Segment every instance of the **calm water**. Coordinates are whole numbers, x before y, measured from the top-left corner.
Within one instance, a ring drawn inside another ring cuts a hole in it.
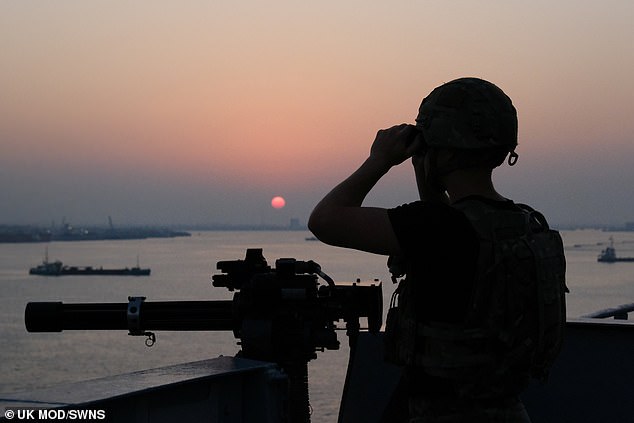
[[[99,332],[80,331],[49,334],[29,334],[24,330],[23,316],[25,304],[30,301],[97,302],[127,302],[128,295],[145,295],[149,301],[231,299],[231,293],[224,289],[211,287],[210,276],[216,272],[216,261],[242,259],[247,248],[262,248],[271,266],[278,257],[294,257],[300,260],[313,260],[321,264],[322,269],[337,281],[381,279],[386,304],[393,290],[383,257],[326,246],[318,242],[305,242],[306,232],[202,232],[186,238],[123,241],[57,242],[48,244],[49,260],[59,259],[68,264],[113,267],[134,266],[138,254],[141,266],[153,269],[151,277],[73,276],[54,278],[28,275],[28,268],[42,261],[45,244],[0,244],[0,392],[11,392],[46,386],[62,382],[81,380],[236,353],[238,348],[232,334],[221,332],[160,332],[155,347],[146,348],[142,338],[128,337],[125,331]],[[608,233],[597,231],[564,231],[563,235],[568,263],[568,316],[577,317],[598,310],[634,301],[634,263],[603,264],[596,261],[596,257],[612,235],[619,256],[634,256],[634,232]],[[348,351],[344,332],[338,332],[342,350],[322,352],[309,366],[310,395],[314,422],[335,421],[344,380]]]

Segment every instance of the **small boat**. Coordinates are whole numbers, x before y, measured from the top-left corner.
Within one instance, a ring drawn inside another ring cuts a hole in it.
[[[614,238],[610,237],[610,245],[603,250],[602,250],[597,259],[598,262],[614,263],[615,262],[634,262],[634,257],[617,257],[616,254],[615,249],[613,245],[613,239]]]

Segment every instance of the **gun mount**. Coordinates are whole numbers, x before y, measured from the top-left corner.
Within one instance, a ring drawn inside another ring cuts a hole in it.
[[[59,302],[31,302],[26,305],[25,322],[28,332],[60,332],[64,330],[128,330],[130,335],[147,336],[146,343],[149,347],[157,340],[153,331],[232,331],[242,349],[240,355],[246,358],[275,362],[288,373],[290,386],[289,401],[291,422],[310,422],[307,379],[307,363],[317,357],[317,351],[336,350],[340,346],[336,333],[336,322],[343,320],[352,347],[360,328],[360,318],[367,318],[369,332],[379,332],[382,321],[382,295],[381,282],[337,284],[323,272],[318,264],[312,261],[299,261],[292,258],[278,258],[274,269],[269,266],[262,254],[262,249],[248,249],[244,260],[220,261],[217,266],[221,273],[212,276],[212,284],[235,292],[232,300],[148,302],[144,297],[128,297],[128,303],[100,303],[66,304]],[[319,276],[327,283],[319,284]]]

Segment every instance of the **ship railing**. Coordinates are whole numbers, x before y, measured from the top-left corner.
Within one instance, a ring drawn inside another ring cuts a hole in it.
[[[630,304],[625,304],[615,307],[601,310],[582,316],[584,318],[596,318],[598,319],[613,318],[616,320],[628,320],[629,313],[634,311],[634,303],[628,303]]]

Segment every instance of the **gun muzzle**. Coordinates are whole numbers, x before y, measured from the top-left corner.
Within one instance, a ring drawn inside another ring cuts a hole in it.
[[[67,304],[60,302],[31,302],[27,304],[25,311],[25,324],[28,332],[60,332],[64,330],[124,330],[211,331],[234,330],[233,303],[229,300],[204,301],[142,302],[134,302],[128,303],[101,303]],[[133,303],[139,309],[130,313]]]

